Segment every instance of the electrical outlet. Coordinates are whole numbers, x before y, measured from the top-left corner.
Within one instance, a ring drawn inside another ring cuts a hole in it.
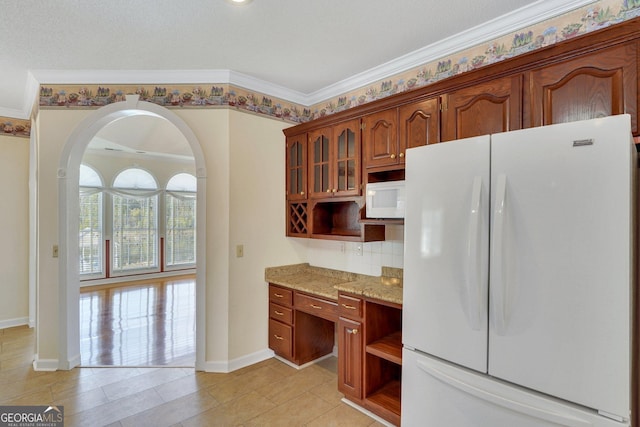
[[[243,257],[244,253],[244,249],[242,244],[240,244],[236,246],[236,257],[239,257],[237,258]]]
[[[53,245],[52,251],[52,255],[54,258],[58,258],[59,256],[59,249],[58,245]]]

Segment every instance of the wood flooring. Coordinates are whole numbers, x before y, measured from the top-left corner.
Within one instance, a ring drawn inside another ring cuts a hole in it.
[[[120,286],[89,287],[82,290],[80,300],[81,328],[81,367],[69,371],[35,372],[32,367],[35,344],[35,331],[26,327],[0,329],[0,405],[49,405],[64,406],[64,427],[107,426],[116,427],[139,426],[179,426],[190,427],[213,426],[241,426],[245,427],[280,426],[383,426],[340,400],[344,397],[337,390],[337,359],[330,358],[300,370],[291,367],[274,358],[228,374],[196,372],[192,367],[195,360],[195,281],[193,277],[180,277],[164,281],[148,281]]]
[[[131,367],[146,366],[180,366],[193,367],[195,363],[195,276],[190,275],[161,279],[147,280],[123,284],[82,287],[80,294],[80,346],[82,366],[127,366]]]
[[[265,427],[270,426],[347,426],[351,427],[384,425],[341,402],[342,395],[337,391],[336,358],[331,358],[300,370],[291,367],[274,358],[228,374],[195,372],[192,368],[163,367],[109,368],[82,367],[68,371],[36,372],[32,367],[35,332],[26,326],[0,330],[0,405],[56,405],[64,407],[65,427],[108,426],[115,427],[138,426],[182,426],[186,427],[223,426]]]

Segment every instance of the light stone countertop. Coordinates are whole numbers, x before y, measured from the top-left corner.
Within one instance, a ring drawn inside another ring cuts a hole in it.
[[[337,301],[339,291],[346,292],[397,304],[402,304],[402,269],[382,267],[382,276],[371,276],[311,266],[307,263],[277,267],[270,267],[265,269],[265,281],[278,285]]]

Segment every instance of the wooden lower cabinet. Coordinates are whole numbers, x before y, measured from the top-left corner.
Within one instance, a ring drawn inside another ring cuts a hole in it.
[[[335,337],[335,323],[337,319],[337,302],[320,298],[277,285],[269,284],[269,347],[280,357],[297,365],[302,365],[333,352]]]
[[[345,397],[395,425],[400,425],[401,403],[402,344],[401,333],[402,309],[400,305],[341,293],[339,297],[340,316],[338,323],[338,387]]]
[[[401,305],[341,292],[337,302],[318,296],[276,285],[269,284],[269,347],[280,357],[296,365],[303,365],[333,352],[337,331],[338,359],[338,390],[348,399],[395,425],[400,425],[402,359],[401,354],[402,309]]]
[[[292,342],[292,336],[293,326],[279,322],[273,319],[269,319],[269,347],[278,355],[288,360],[293,359]]]
[[[341,317],[338,322],[338,389],[342,393],[349,399],[359,401],[362,397],[363,344],[362,339],[363,335],[361,322],[348,319]]]

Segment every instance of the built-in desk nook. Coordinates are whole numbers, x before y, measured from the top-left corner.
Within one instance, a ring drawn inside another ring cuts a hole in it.
[[[338,388],[346,399],[396,425],[400,425],[400,391],[402,363],[401,351],[402,311],[402,270],[383,267],[381,277],[370,276],[310,266],[308,263],[289,266],[266,268],[265,279],[269,285],[269,346],[279,358],[299,367],[334,353],[336,346],[338,355]]]

